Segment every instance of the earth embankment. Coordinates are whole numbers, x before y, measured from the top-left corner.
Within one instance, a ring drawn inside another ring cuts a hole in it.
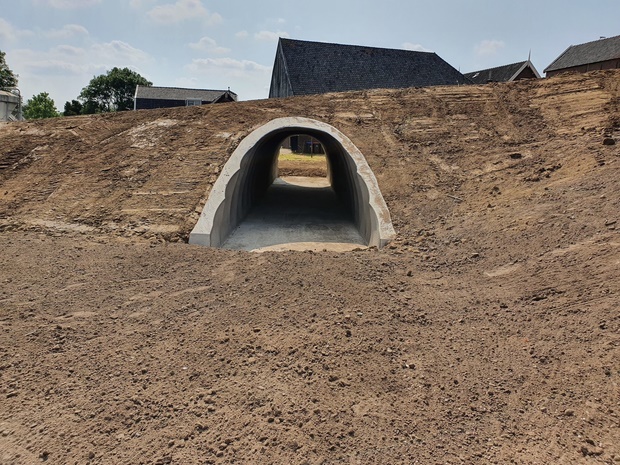
[[[620,234],[620,148],[619,77],[615,71],[508,84],[363,92],[7,124],[0,132],[0,463],[160,463],[383,463],[620,463]],[[252,129],[281,116],[301,116],[327,122],[346,134],[366,157],[390,209],[397,236],[387,247],[349,252],[267,252],[260,254],[192,246],[184,243],[227,157]]]

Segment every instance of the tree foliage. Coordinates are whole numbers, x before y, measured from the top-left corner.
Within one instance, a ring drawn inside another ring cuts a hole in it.
[[[147,86],[151,86],[152,82],[148,81],[138,73],[127,68],[120,69],[116,67],[104,74],[93,77],[88,86],[84,87],[79,95],[79,99],[83,101],[82,113],[89,114],[104,112],[119,111],[133,109],[134,96],[137,85]]]
[[[27,101],[27,102],[23,107],[22,112],[25,119],[40,119],[60,116],[56,109],[54,100],[50,98],[49,94],[46,92],[42,92]]]
[[[6,63],[5,58],[5,52],[0,51],[0,88],[5,88],[16,87],[18,83],[18,76],[10,69]]]
[[[74,99],[71,102],[67,101],[64,106],[63,116],[71,116],[78,115],[82,114],[83,106],[79,101]]]

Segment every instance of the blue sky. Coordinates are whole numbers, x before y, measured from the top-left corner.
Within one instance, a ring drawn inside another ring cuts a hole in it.
[[[278,37],[383,47],[433,51],[462,72],[466,72],[526,60],[531,49],[533,63],[540,72],[570,45],[620,34],[620,0],[520,0],[426,0],[350,0],[225,0],[0,0],[0,50],[5,52],[8,65],[19,77],[19,84],[25,99],[43,91],[49,92],[60,110],[66,101],[76,98],[92,77],[103,73],[115,66],[132,68],[157,85],[217,89],[231,88],[243,100],[266,98]]]

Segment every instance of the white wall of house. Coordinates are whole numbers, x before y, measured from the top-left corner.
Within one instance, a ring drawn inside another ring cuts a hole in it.
[[[4,91],[0,91],[0,121],[11,121],[16,119],[12,114],[15,109],[19,103],[19,97],[9,92]]]

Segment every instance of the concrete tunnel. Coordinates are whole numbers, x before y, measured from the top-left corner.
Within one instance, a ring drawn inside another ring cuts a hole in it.
[[[226,239],[243,221],[278,176],[278,155],[281,144],[289,135],[306,134],[319,140],[325,149],[329,182],[340,200],[344,203],[359,233],[368,246],[382,247],[395,236],[388,209],[373,173],[361,152],[347,137],[331,125],[315,120],[298,117],[277,118],[254,130],[241,142],[223,168],[211,191],[198,221],[189,237],[189,243],[220,248]]]

